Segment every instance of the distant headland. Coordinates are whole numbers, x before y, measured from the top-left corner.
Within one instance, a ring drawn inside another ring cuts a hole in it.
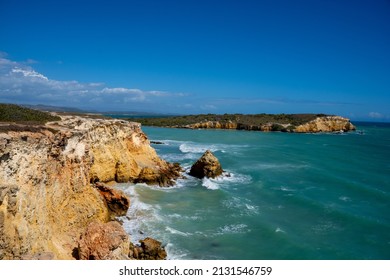
[[[227,129],[242,130],[263,131],[267,132],[272,131],[304,133],[333,132],[345,132],[357,129],[348,119],[340,116],[320,114],[253,114],[249,115],[243,114],[224,114],[220,115],[214,114],[203,114],[197,115],[174,116],[158,118],[132,118],[132,121],[138,122],[143,125],[150,126],[181,128],[194,129]]]

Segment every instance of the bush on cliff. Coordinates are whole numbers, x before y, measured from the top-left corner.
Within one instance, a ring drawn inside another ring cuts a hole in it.
[[[60,117],[51,115],[51,114],[46,112],[30,109],[20,106],[12,104],[0,104],[0,122],[13,122],[17,123],[36,124],[44,124],[50,121],[56,121],[60,120]]]

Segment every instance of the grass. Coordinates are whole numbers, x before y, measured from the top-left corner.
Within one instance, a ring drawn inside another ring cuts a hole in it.
[[[60,117],[51,115],[50,113],[45,112],[31,109],[16,105],[12,104],[0,104],[0,122],[10,122],[19,124],[34,125],[42,125],[50,121],[56,121],[60,120]]]

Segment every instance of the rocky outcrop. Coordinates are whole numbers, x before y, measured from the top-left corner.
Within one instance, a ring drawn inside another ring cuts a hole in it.
[[[314,120],[302,125],[297,126],[294,130],[294,132],[302,133],[306,133],[329,132],[345,132],[355,130],[355,126],[351,123],[349,119],[338,116],[326,116],[322,117],[319,117]]]
[[[161,242],[160,242],[154,239],[148,237],[143,240],[140,240],[140,246],[138,245],[130,244],[130,253],[129,255],[131,259],[146,260],[162,260],[166,259],[167,255],[166,250],[162,247]]]
[[[260,131],[267,132],[274,131],[306,133],[329,132],[338,132],[342,131],[345,132],[355,130],[355,126],[349,121],[351,120],[338,116],[322,116],[316,118],[313,120],[297,126],[296,127],[290,123],[269,122],[260,124],[254,124],[242,123],[235,121],[231,121],[231,120],[223,122],[217,121],[206,121],[177,127],[183,128],[200,129],[234,129],[241,130]]]
[[[85,231],[81,236],[78,246],[78,258],[82,260],[112,260],[129,259],[129,254],[130,242],[127,234],[118,222],[112,221],[107,223],[93,222],[89,224]]]
[[[136,183],[142,183],[142,182],[150,185],[169,186],[173,185],[174,183],[174,179],[181,177],[180,173],[182,170],[181,166],[177,163],[173,163],[175,164],[168,164],[168,167],[166,169],[162,169],[158,170],[148,167],[144,167],[141,171],[138,176],[134,181]]]
[[[188,128],[197,129],[236,129],[238,128],[238,124],[235,122],[229,121],[225,122],[213,121],[204,121],[206,122],[202,122],[193,124],[187,126]]]
[[[97,183],[93,185],[97,189],[104,199],[106,203],[108,208],[112,215],[112,217],[118,216],[122,216],[126,215],[127,212],[130,205],[130,201],[128,197],[121,191],[110,187],[102,183],[98,182]]]
[[[199,178],[203,178],[205,177],[210,178],[214,178],[222,174],[223,172],[222,168],[217,158],[213,155],[211,151],[207,150],[195,164],[193,164],[190,170],[190,175]]]
[[[149,145],[149,141],[141,129],[139,124],[120,120],[91,119],[75,116],[61,116],[61,121],[52,122],[34,129],[30,126],[16,125],[5,127],[0,134],[0,259],[21,259],[45,253],[48,257],[51,253],[55,259],[73,259],[72,252],[77,249],[80,237],[92,222],[105,223],[111,220],[113,213],[123,214],[126,208],[126,202],[121,195],[93,187],[93,183],[113,181],[122,182],[139,180],[143,168],[149,168],[158,176],[169,174],[171,181],[178,172],[169,173],[171,165],[158,157],[154,149]],[[160,186],[169,185],[169,180],[161,180]],[[114,201],[123,201],[119,205]]]

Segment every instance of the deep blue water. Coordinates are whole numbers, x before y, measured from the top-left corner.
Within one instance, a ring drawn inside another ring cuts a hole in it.
[[[164,145],[152,145],[161,157],[172,162],[179,162],[187,170],[208,148],[219,158],[226,175],[218,179],[196,179],[187,175],[187,179],[180,179],[173,188],[152,187],[141,184],[124,184],[120,185],[131,197],[131,206],[123,224],[134,242],[150,235],[166,244],[169,259],[386,259],[390,259],[390,124],[358,123],[358,129],[362,134],[355,132],[343,134],[304,134],[276,133],[224,130],[192,130],[143,127],[150,140],[163,141]]]

